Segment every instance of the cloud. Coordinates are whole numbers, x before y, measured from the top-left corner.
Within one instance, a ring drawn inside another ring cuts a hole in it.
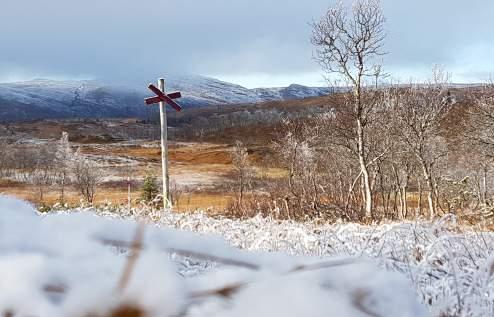
[[[306,78],[308,73],[318,74],[319,67],[312,59],[309,22],[320,17],[332,2],[325,0],[300,1],[296,0],[157,0],[153,1],[115,0],[3,0],[0,15],[0,27],[2,31],[0,55],[0,78],[35,77],[87,77],[116,82],[146,82],[165,73],[212,74],[225,78],[248,78],[249,85],[255,85],[255,76],[279,78],[278,82],[285,82],[289,79]],[[383,5],[387,21],[387,49],[390,53],[385,61],[389,69],[400,70],[398,75],[407,76],[407,69],[428,69],[435,62],[465,74],[486,73],[494,70],[484,51],[492,50],[494,22],[490,15],[494,12],[494,2],[490,0],[440,0],[430,1],[422,0],[406,1],[384,0]],[[471,53],[480,50],[478,59]]]

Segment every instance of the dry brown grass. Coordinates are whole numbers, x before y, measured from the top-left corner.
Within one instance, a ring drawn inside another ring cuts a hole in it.
[[[193,143],[183,144],[171,143],[169,146],[169,157],[170,161],[186,164],[231,164],[230,149],[228,145],[201,143]],[[116,145],[107,147],[97,147],[87,146],[81,149],[81,153],[90,154],[114,156],[121,156],[130,157],[138,159],[147,159],[153,161],[161,161],[161,150],[158,143],[154,143],[155,147],[125,146],[120,146]]]
[[[206,146],[197,144],[197,145],[182,147],[175,148],[171,148],[169,152],[170,161],[191,164],[223,164],[230,165],[232,162],[228,148],[226,146],[218,145],[214,145]]]
[[[223,210],[228,207],[231,201],[235,199],[235,195],[233,193],[219,192],[199,192],[197,193],[189,193],[182,195],[178,203],[174,206],[176,210],[181,211],[208,210],[215,211],[219,211]]]
[[[100,140],[93,140],[95,144],[87,144],[86,140],[79,140],[81,133],[89,130],[93,134],[97,136],[99,132],[107,133],[107,122],[40,121],[35,123],[21,123],[16,126],[16,130],[32,135],[33,137],[58,139],[63,131],[68,131],[74,146],[80,147],[82,153],[100,156],[97,161],[113,164],[111,157],[133,159],[139,164],[130,170],[126,166],[118,165],[103,168],[104,176],[111,176],[105,183],[99,186],[95,198],[95,206],[110,202],[114,205],[127,205],[127,188],[125,179],[130,174],[134,182],[132,190],[133,205],[136,206],[136,200],[140,197],[139,185],[147,171],[151,170],[158,178],[159,183],[161,174],[161,153],[158,141],[145,141],[141,144],[130,145],[126,143],[107,143]],[[235,194],[231,192],[232,173],[233,169],[231,155],[231,141],[235,139],[235,135],[225,135],[229,141],[220,143],[194,142],[171,142],[169,147],[170,165],[170,178],[172,183],[177,183],[183,192],[178,203],[178,210],[222,210],[229,206]],[[32,185],[2,180],[0,184],[0,193],[11,195],[30,201],[36,204],[51,206],[58,202],[60,198],[60,189],[56,186],[52,186],[45,189],[43,200],[39,199],[38,189]],[[248,143],[249,159],[256,171],[256,176],[263,179],[276,178],[282,177],[285,173],[282,169],[270,167],[264,161],[269,150],[269,143],[261,144],[254,144]],[[78,205],[82,198],[74,187],[66,189],[65,200],[69,205]],[[270,139],[270,131],[258,130],[254,133]],[[245,133],[252,133],[252,131],[240,131],[240,140]],[[119,121],[118,125],[124,125],[123,119]],[[286,106],[295,106],[291,104]]]
[[[60,201],[60,190],[55,187],[47,188],[43,195],[43,200],[40,202],[39,193],[37,187],[32,185],[25,184],[12,187],[14,186],[0,186],[0,193],[20,198],[31,202],[35,204],[53,205]],[[102,188],[100,187],[95,198],[95,204],[100,205],[108,202],[112,202],[112,204],[127,204],[127,191],[122,189]],[[67,188],[65,192],[65,202],[71,205],[78,205],[82,198],[75,188]]]
[[[214,210],[216,211],[225,209],[235,197],[234,193],[222,192],[212,192],[188,192],[181,195],[179,201],[174,207],[174,211]],[[8,195],[20,198],[31,202],[38,205],[54,206],[60,199],[60,191],[56,188],[49,188],[44,194],[43,201],[40,201],[36,186],[23,184],[12,187],[0,186],[0,194]],[[123,188],[111,188],[99,187],[95,199],[94,205],[102,205],[110,202],[114,205],[127,205],[127,190]],[[71,188],[66,190],[65,202],[71,206],[79,205],[82,197],[75,189]],[[131,194],[133,208],[138,206],[137,202],[140,197],[140,190],[134,189]]]

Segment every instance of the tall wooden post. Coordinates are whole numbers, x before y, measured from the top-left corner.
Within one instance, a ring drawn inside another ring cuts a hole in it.
[[[128,195],[128,202],[127,200],[128,206],[128,211],[130,214],[131,208],[131,179],[130,174],[127,179]]]
[[[170,194],[169,189],[168,159],[167,127],[166,106],[165,102],[161,101],[159,104],[160,113],[161,133],[161,142],[162,164],[163,193],[163,203],[164,209],[171,208]],[[163,78],[158,79],[158,87],[165,95],[165,82]]]
[[[165,84],[164,79],[161,78],[157,80],[159,88],[150,83],[148,87],[156,96],[145,99],[145,104],[148,105],[159,103],[160,112],[161,134],[162,169],[163,191],[163,205],[165,209],[171,208],[170,189],[169,184],[168,161],[167,129],[166,104],[170,105],[172,107],[177,111],[181,111],[183,108],[172,99],[181,98],[181,92],[173,92],[169,94],[166,94],[165,89]]]

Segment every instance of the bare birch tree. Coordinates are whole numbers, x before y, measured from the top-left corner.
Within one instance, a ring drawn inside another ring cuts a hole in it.
[[[234,168],[237,188],[238,200],[238,204],[239,208],[242,208],[243,201],[245,190],[250,183],[252,176],[252,168],[248,160],[248,152],[246,148],[241,141],[236,141],[235,145],[231,154],[233,166]]]
[[[69,136],[67,132],[63,132],[61,138],[58,143],[57,148],[55,155],[55,159],[57,167],[58,173],[57,177],[57,181],[60,186],[61,193],[60,194],[60,202],[63,204],[65,200],[65,188],[70,178],[69,177],[70,165],[74,155],[69,142]]]
[[[466,146],[467,150],[474,150],[476,157],[475,162],[476,172],[474,176],[477,183],[479,200],[481,204],[486,205],[488,201],[487,197],[489,192],[488,175],[492,170],[494,166],[494,82],[491,81],[472,96],[473,106],[469,112],[469,124],[466,133]],[[472,166],[471,155],[469,155],[469,165]]]
[[[75,184],[83,197],[88,203],[93,204],[96,192],[97,186],[100,182],[102,177],[101,172],[96,163],[83,156],[78,149],[74,156],[73,165],[73,171],[75,178]]]
[[[471,124],[474,129],[468,132],[468,139],[472,140],[480,146],[486,151],[491,153],[494,157],[494,82],[486,85],[473,97],[473,103],[474,107],[470,113],[472,121]]]
[[[55,178],[56,169],[55,162],[55,158],[52,144],[45,144],[41,145],[36,149],[34,159],[35,159],[33,168],[30,171],[30,179],[33,184],[37,187],[39,196],[39,201],[43,202],[44,198],[44,194],[48,186],[52,185]]]
[[[319,22],[313,22],[312,44],[316,46],[315,58],[322,66],[324,71],[330,75],[335,74],[341,77],[352,86],[352,98],[351,102],[353,111],[352,116],[356,126],[353,134],[353,138],[356,145],[356,151],[363,182],[365,202],[365,214],[368,218],[372,217],[372,211],[373,207],[371,181],[369,173],[369,158],[367,154],[366,133],[369,113],[371,113],[375,104],[367,101],[365,87],[369,79],[378,77],[382,73],[378,58],[384,54],[383,48],[385,36],[384,27],[385,20],[379,0],[356,0],[351,9],[345,8],[341,2],[329,9]]]
[[[429,214],[432,219],[436,216],[436,201],[435,203],[437,185],[435,181],[434,171],[439,160],[447,154],[447,149],[444,140],[440,134],[441,123],[454,101],[449,94],[449,75],[438,67],[434,67],[433,72],[432,79],[425,83],[416,85],[412,85],[403,89],[398,88],[395,103],[397,114],[397,118],[400,123],[398,130],[401,134],[404,142],[406,142],[410,152],[417,160],[427,187],[427,198],[429,209]]]
[[[2,178],[10,175],[10,172],[12,168],[12,149],[9,145],[5,140],[0,140],[0,178]]]

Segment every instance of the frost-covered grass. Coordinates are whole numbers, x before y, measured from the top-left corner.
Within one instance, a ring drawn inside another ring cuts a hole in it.
[[[130,213],[90,209],[65,211],[40,217],[26,203],[0,197],[0,314],[8,310],[20,316],[105,316],[118,307],[136,307],[146,312],[146,316],[359,316],[489,316],[493,314],[493,262],[490,255],[494,246],[493,234],[462,230],[455,225],[452,218],[445,218],[435,223],[411,223],[364,226],[353,224],[331,224],[281,222],[270,219],[235,220],[211,218],[203,214],[166,214],[137,210]],[[136,225],[135,219],[148,222],[148,226]]]
[[[258,217],[243,221],[211,219],[204,215],[168,215],[161,221],[167,225],[199,232],[219,234],[236,246],[250,250],[281,251],[295,255],[307,255],[320,257],[337,256],[346,256],[373,259],[382,267],[389,271],[399,272],[408,278],[415,287],[418,297],[429,309],[433,316],[492,316],[494,312],[494,257],[492,256],[494,247],[494,234],[471,229],[463,229],[456,225],[453,217],[446,217],[434,223],[408,223],[367,226],[355,224],[337,224],[299,223],[287,221],[282,222]]]
[[[279,221],[258,217],[247,220],[213,219],[203,214],[167,214],[155,220],[162,225],[208,234],[218,234],[234,246],[253,251],[280,251],[293,255],[301,255],[323,257],[340,256],[373,259],[384,269],[404,274],[414,286],[420,301],[426,305],[433,316],[494,316],[494,234],[472,228],[465,228],[456,224],[454,216],[447,216],[433,223],[420,222],[393,223],[374,226],[365,226],[357,224],[323,224],[316,222],[301,223],[289,221]]]

